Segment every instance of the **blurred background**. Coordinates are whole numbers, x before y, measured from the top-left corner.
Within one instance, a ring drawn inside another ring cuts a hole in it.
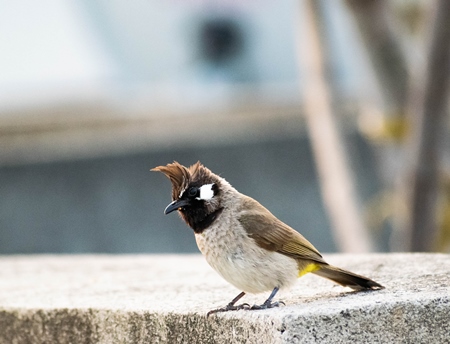
[[[448,86],[450,54],[450,2],[417,0],[289,0],[278,2],[268,0],[234,1],[82,0],[0,1],[0,254],[27,253],[173,253],[198,252],[192,232],[177,216],[163,216],[163,210],[170,201],[171,185],[162,175],[148,170],[175,160],[187,166],[199,161],[244,193],[257,199],[279,218],[301,232],[322,252],[412,251],[450,251],[450,160]]]

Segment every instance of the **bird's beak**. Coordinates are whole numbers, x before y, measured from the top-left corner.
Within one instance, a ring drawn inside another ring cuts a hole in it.
[[[190,202],[187,200],[176,200],[171,203],[165,208],[164,212],[166,215],[187,205],[190,205]]]

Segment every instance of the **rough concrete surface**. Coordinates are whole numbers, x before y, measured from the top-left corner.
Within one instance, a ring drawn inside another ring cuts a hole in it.
[[[356,293],[311,274],[301,278],[292,290],[279,293],[286,306],[269,310],[229,312],[205,317],[208,310],[227,304],[239,291],[222,280],[206,263],[200,255],[84,255],[0,256],[0,343],[231,343],[450,343],[450,256],[442,254],[372,254],[368,255],[325,255],[326,259],[331,263],[372,278],[387,288],[380,291]],[[249,303],[262,303],[269,295],[262,294],[255,296],[245,296],[243,300]]]

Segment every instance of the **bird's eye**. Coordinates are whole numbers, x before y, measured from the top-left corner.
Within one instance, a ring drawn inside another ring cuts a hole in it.
[[[198,192],[198,188],[196,187],[191,187],[188,191],[188,196],[190,197],[194,197],[196,196]]]

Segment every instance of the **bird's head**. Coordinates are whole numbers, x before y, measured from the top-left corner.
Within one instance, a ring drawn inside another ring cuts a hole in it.
[[[172,202],[165,208],[164,213],[167,214],[177,210],[183,219],[196,233],[200,233],[211,225],[221,213],[223,209],[221,202],[221,189],[224,184],[227,184],[224,179],[214,174],[199,162],[187,168],[177,162],[163,166],[157,166],[151,170],[161,172],[168,177],[172,184]]]

